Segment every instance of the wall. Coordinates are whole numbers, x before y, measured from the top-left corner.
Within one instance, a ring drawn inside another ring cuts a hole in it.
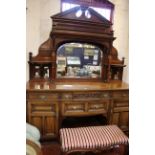
[[[42,43],[48,39],[51,28],[52,27],[51,20],[50,16],[60,12],[60,0],[27,0],[26,3],[27,10],[26,15],[26,54],[26,58],[28,62],[28,54],[29,52],[33,52],[33,55],[36,55],[38,53],[38,49],[41,43]],[[28,64],[27,62],[26,71],[27,75],[26,79],[28,82],[29,78],[29,71]]]
[[[115,4],[114,21],[113,30],[114,28],[114,35],[116,38],[113,45],[115,46],[118,51],[119,58],[122,59],[122,57],[125,57],[125,64],[128,65],[124,68],[124,72],[123,79],[124,81],[129,82],[129,0],[110,0],[111,2]]]
[[[60,0],[27,0],[27,12],[26,16],[27,24],[26,32],[27,36],[26,40],[27,42],[27,50],[26,48],[27,62],[28,60],[28,52],[32,51],[34,56],[38,53],[38,49],[41,43],[42,43],[48,39],[52,25],[50,16],[52,15],[60,12]],[[128,35],[129,31],[128,12],[129,14],[128,4],[128,0],[110,0],[111,2],[115,4],[114,23],[113,30],[114,28],[114,36],[118,38],[114,41],[114,45],[117,49],[119,53],[119,58],[125,57],[125,63],[127,66],[125,69],[123,79],[124,81],[128,82],[128,60],[129,56],[128,57],[129,49],[129,44],[128,46],[129,40]],[[27,65],[27,80],[29,79],[28,64]]]
[[[35,55],[37,52],[37,50],[40,43],[40,2],[37,0],[27,0],[26,3],[27,1],[26,8],[27,6],[26,17],[26,58],[28,62],[28,52],[32,51]],[[28,64],[27,63],[26,70],[27,75],[26,79],[28,80],[29,74],[28,68]]]

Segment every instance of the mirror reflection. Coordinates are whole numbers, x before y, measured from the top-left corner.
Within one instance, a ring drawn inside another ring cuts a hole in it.
[[[57,78],[100,78],[101,76],[101,66],[102,54],[101,49],[94,45],[83,43],[66,43],[59,47],[57,51]]]

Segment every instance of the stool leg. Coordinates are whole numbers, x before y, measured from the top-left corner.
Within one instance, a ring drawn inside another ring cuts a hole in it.
[[[68,155],[68,153],[66,152],[61,151],[61,155]]]
[[[127,152],[128,146],[124,145],[120,145],[119,154],[120,155],[128,155],[128,150]]]

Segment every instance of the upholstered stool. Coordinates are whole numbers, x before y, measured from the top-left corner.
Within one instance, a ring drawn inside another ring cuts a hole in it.
[[[60,129],[60,137],[62,153],[65,154],[71,153],[74,152],[83,152],[94,151],[92,152],[100,151],[117,148],[118,149],[119,147],[122,148],[122,146],[128,145],[128,137],[115,125],[107,125],[105,126],[93,126],[89,127],[71,128],[64,128]],[[125,149],[123,148],[120,152],[119,154],[123,155]]]

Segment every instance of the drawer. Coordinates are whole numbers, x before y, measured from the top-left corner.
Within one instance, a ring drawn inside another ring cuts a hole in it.
[[[63,114],[67,115],[65,114],[71,114],[76,115],[77,113],[81,113],[85,112],[85,104],[83,103],[72,103],[68,102],[70,103],[63,103],[62,106],[62,114],[65,115]]]
[[[72,98],[72,93],[64,93],[61,95],[61,99],[63,99],[67,100],[67,99],[71,100]]]
[[[127,100],[114,100],[114,107],[129,107],[129,101]]]
[[[53,100],[57,100],[58,98],[58,94],[48,93],[44,93],[40,92],[42,93],[36,92],[34,93],[30,93],[29,96],[29,100],[35,100],[44,101],[48,100],[46,101],[51,100],[49,101]]]
[[[110,102],[106,101],[101,101],[103,102],[99,102],[95,103],[97,102],[93,103],[88,103],[88,112],[93,111],[107,111],[108,109],[108,103]]]
[[[56,113],[56,104],[44,104],[44,105],[32,103],[31,106],[31,112],[34,113],[38,113],[43,112],[44,113],[48,112],[52,113]]]
[[[115,107],[113,110],[114,113],[118,113],[123,112],[121,113],[125,112],[129,112],[129,107]]]
[[[101,97],[102,98],[107,99],[105,98],[110,98],[110,96],[109,92],[102,92]]]
[[[80,93],[73,93],[72,98],[74,100],[97,100],[109,98],[109,92],[88,92],[86,93],[82,92],[84,93],[78,92]]]
[[[129,97],[129,92],[127,91],[114,91],[116,92],[112,92],[112,98],[115,98],[113,99],[118,98],[123,99],[124,98],[128,99]]]

